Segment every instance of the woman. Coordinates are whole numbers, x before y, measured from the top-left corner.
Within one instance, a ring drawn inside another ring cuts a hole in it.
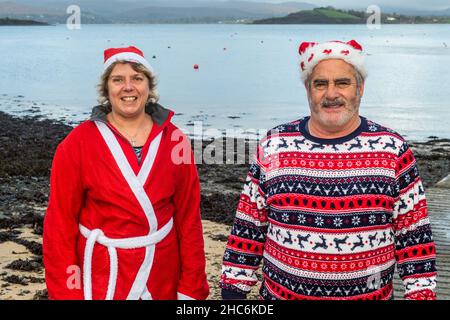
[[[106,49],[104,71],[99,85],[100,105],[94,108],[90,119],[79,125],[61,142],[56,151],[52,166],[49,203],[44,222],[43,245],[47,287],[50,299],[206,299],[209,292],[205,271],[204,246],[199,205],[200,200],[199,181],[188,139],[170,122],[173,113],[156,103],[158,98],[155,88],[155,80],[152,69],[140,50],[134,47]],[[174,150],[187,150],[188,156],[180,154]]]

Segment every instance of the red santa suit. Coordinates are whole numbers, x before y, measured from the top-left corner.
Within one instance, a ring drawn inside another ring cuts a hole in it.
[[[95,107],[91,119],[79,125],[60,143],[55,154],[51,172],[49,205],[44,220],[43,255],[47,288],[50,299],[206,299],[209,292],[205,271],[205,259],[200,210],[200,189],[198,176],[188,139],[169,121],[174,113],[156,104],[148,104],[145,111],[151,115],[154,123],[147,141],[142,149],[142,159],[139,163],[131,145],[117,130],[106,121],[106,114],[101,107]]]

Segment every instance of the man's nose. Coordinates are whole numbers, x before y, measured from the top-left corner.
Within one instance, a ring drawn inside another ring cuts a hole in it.
[[[326,94],[326,98],[330,100],[333,100],[339,97],[339,94],[338,89],[334,83],[330,83],[327,88]]]

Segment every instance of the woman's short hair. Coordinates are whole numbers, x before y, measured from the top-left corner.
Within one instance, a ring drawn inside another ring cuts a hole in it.
[[[124,64],[130,64],[134,71],[144,74],[147,78],[149,83],[149,93],[148,102],[156,103],[159,99],[158,93],[156,89],[156,77],[143,65],[139,63],[126,61],[117,61],[107,68],[100,78],[100,82],[97,86],[98,98],[98,102],[103,106],[109,111],[111,111],[111,106],[109,101],[108,82],[110,76],[114,67],[119,63]]]

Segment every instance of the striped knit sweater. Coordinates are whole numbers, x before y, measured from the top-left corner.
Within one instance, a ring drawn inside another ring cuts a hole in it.
[[[406,299],[435,299],[436,276],[435,259],[435,247],[427,214],[426,198],[414,157],[405,140],[396,132],[361,117],[361,124],[355,132],[343,138],[326,140],[313,137],[306,130],[307,117],[272,129],[260,143],[242,192],[224,256],[220,284],[224,298],[232,296],[245,296],[258,281],[255,272],[262,262],[263,281],[259,292],[262,299],[393,299],[393,277],[396,264],[404,285]]]

